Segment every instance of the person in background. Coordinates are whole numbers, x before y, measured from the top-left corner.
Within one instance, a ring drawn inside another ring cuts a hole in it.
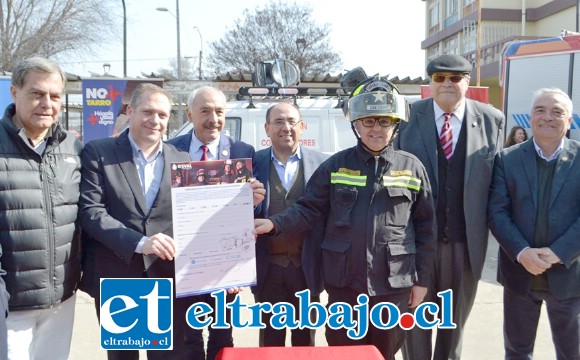
[[[442,304],[437,292],[453,289],[453,320],[457,325],[457,329],[438,329],[433,347],[432,340],[432,331],[416,327],[408,332],[403,352],[405,360],[460,359],[464,327],[473,305],[485,258],[489,234],[486,222],[487,203],[494,157],[503,146],[505,117],[500,111],[488,105],[466,98],[472,66],[470,62],[458,55],[441,55],[430,61],[426,69],[430,79],[431,98],[417,101],[412,105],[409,123],[402,123],[400,134],[395,143],[396,148],[415,154],[424,165],[431,181],[436,209],[437,231],[437,251],[425,301]]]
[[[133,91],[131,102],[127,110],[129,128],[117,136],[92,141],[86,144],[81,156],[83,162],[79,218],[84,233],[83,240],[84,259],[81,289],[94,298],[97,317],[100,318],[100,279],[105,278],[174,278],[175,243],[173,239],[171,192],[171,162],[189,162],[189,156],[162,141],[172,109],[169,92],[153,84],[141,83]],[[186,325],[185,314],[189,303],[187,298],[173,298],[173,350],[147,352],[147,359],[184,359],[184,336]],[[108,359],[130,360],[139,358],[139,350],[107,350]]]
[[[65,90],[66,76],[59,66],[51,60],[39,57],[33,57],[19,62],[14,70],[10,87],[13,103],[7,107],[0,125],[0,178],[0,246],[3,252],[1,260],[1,272],[6,272],[4,279],[10,297],[7,324],[7,346],[9,359],[68,359],[73,327],[76,293],[81,274],[79,230],[77,223],[82,144],[57,122]],[[0,290],[0,304],[4,299],[4,294]],[[0,312],[0,316],[4,318],[5,312]]]
[[[572,123],[572,101],[566,93],[556,88],[537,90],[533,97],[530,122],[533,138],[522,145],[506,149],[496,156],[488,208],[488,220],[491,231],[501,246],[498,267],[498,280],[504,287],[504,337],[505,359],[532,359],[537,328],[542,304],[546,306],[557,359],[580,359],[580,181],[580,143],[565,137]]]
[[[510,132],[505,142],[504,147],[505,148],[518,144],[527,140],[528,140],[528,136],[526,131],[523,127],[519,126],[514,126],[510,131]]]
[[[191,92],[188,98],[187,117],[194,127],[190,133],[168,140],[170,144],[174,145],[178,150],[188,153],[191,161],[220,160],[247,158],[254,159],[255,151],[251,145],[236,140],[222,133],[225,123],[226,96],[221,91],[210,86],[204,86]],[[233,347],[232,329],[214,329],[210,327],[206,353],[204,341],[201,330],[188,329],[186,333],[186,339],[187,359],[200,360],[214,360],[219,352],[223,347]],[[263,184],[252,178],[251,183],[253,191],[254,207],[258,206],[264,198],[265,192]],[[215,310],[214,298],[209,294],[190,297],[192,302],[205,302]],[[228,289],[227,302],[233,301],[237,289]],[[227,321],[231,320],[231,314],[227,311]],[[256,169],[255,163],[252,169]]]
[[[265,185],[266,197],[257,216],[262,218],[279,213],[296,202],[304,194],[307,183],[316,169],[329,155],[300,146],[303,119],[297,107],[291,104],[282,103],[271,106],[266,113],[265,132],[271,140],[272,146],[256,152],[256,161],[259,168],[263,169],[256,178]],[[298,299],[294,293],[307,289],[311,290],[311,301],[319,301],[319,295],[323,289],[322,277],[318,265],[321,260],[320,244],[325,228],[321,224],[315,230],[299,234],[282,234],[278,236],[260,235],[256,245],[257,284],[253,289],[256,302],[267,302],[271,303],[288,302],[298,309]],[[260,346],[285,346],[286,331],[273,329],[269,324],[270,314],[265,314],[263,320],[266,325],[266,329],[260,329]],[[314,330],[305,328],[291,330],[291,346],[314,346]]]
[[[355,86],[350,96],[345,114],[358,141],[357,145],[335,154],[319,166],[308,182],[304,196],[285,210],[266,219],[255,219],[255,233],[282,236],[296,236],[321,224],[325,225],[325,232],[320,244],[323,260],[315,263],[322,272],[329,306],[336,303],[358,304],[357,298],[362,294],[368,295],[368,308],[382,302],[389,302],[398,307],[402,313],[422,302],[426,294],[435,248],[435,216],[429,179],[424,167],[414,155],[393,148],[392,143],[400,123],[407,120],[407,104],[394,85],[384,78],[372,77]],[[403,344],[404,332],[399,326],[389,329],[381,329],[371,325],[362,339],[351,339],[344,328],[334,329],[327,325],[326,338],[329,345],[375,345],[386,360],[394,360],[395,354]],[[387,322],[387,314],[383,313],[382,321]]]

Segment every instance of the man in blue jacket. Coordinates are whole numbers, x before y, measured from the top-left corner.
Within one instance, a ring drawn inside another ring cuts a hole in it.
[[[530,122],[533,135],[532,139],[504,150],[496,156],[488,208],[488,219],[490,228],[501,247],[499,255],[498,280],[504,287],[504,335],[505,359],[532,359],[541,306],[545,303],[558,359],[580,359],[580,237],[580,161],[579,157],[580,143],[565,137],[572,123],[572,102],[568,95],[559,89],[539,89],[534,95],[532,103]]]
[[[266,191],[266,197],[257,217],[264,218],[280,212],[293,204],[304,194],[307,182],[318,167],[329,156],[322,153],[299,145],[304,126],[302,117],[297,107],[292,104],[280,103],[272,106],[267,110],[265,128],[273,146],[256,152],[256,163],[261,170],[257,176],[258,180],[264,184]],[[318,226],[315,230],[299,234],[285,234],[277,236],[260,236],[256,245],[257,285],[253,290],[257,302],[268,302],[272,304],[280,302],[287,302],[298,308],[298,299],[294,293],[307,289],[311,290],[311,301],[318,301],[318,296],[323,290],[322,275],[317,264],[322,259],[320,245],[324,232],[324,226]],[[267,313],[263,320],[267,327],[260,330],[260,346],[285,346],[286,331],[273,329],[268,322],[272,314]],[[314,346],[314,330],[305,328],[292,330],[291,346]]]
[[[172,139],[167,142],[174,145],[178,150],[188,152],[192,161],[219,160],[246,158],[254,159],[255,151],[252,146],[241,141],[237,141],[222,133],[225,125],[226,96],[219,90],[209,86],[204,86],[192,92],[188,99],[187,117],[193,125],[193,130],[189,133]],[[223,347],[233,347],[232,329],[210,329],[206,354],[201,330],[188,329],[186,337],[187,358],[195,360],[213,360]],[[254,206],[256,206],[263,200],[265,191],[262,184],[255,180],[251,180],[254,196]],[[191,302],[205,302],[214,308],[214,300],[209,293],[192,297]],[[231,294],[226,298],[228,302],[233,301],[235,295]],[[256,168],[253,163],[254,173]],[[228,311],[228,323],[230,318]]]

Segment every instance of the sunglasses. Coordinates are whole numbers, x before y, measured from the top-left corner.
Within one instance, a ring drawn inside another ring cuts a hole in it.
[[[464,75],[449,75],[435,74],[431,77],[434,82],[439,83],[443,83],[447,78],[453,83],[457,83],[464,79]]]

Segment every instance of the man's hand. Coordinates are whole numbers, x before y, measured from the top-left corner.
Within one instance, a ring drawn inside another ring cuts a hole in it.
[[[552,250],[546,251],[545,248],[529,248],[524,250],[520,256],[519,261],[524,267],[527,271],[533,275],[539,275],[543,273],[551,267],[551,263],[547,261],[542,258],[544,256],[549,256]]]
[[[175,246],[174,241],[171,237],[161,233],[159,233],[154,235],[147,238],[143,244],[141,251],[144,255],[157,255],[160,259],[167,260],[172,260],[175,255]]]
[[[272,221],[268,219],[254,219],[254,234],[257,235],[263,234],[271,232],[274,228],[274,225]]]
[[[545,251],[543,252],[545,253],[540,255],[540,259],[551,264],[554,264],[561,263],[561,260],[550,248],[546,247],[538,249]]]
[[[416,285],[411,288],[409,300],[408,304],[409,308],[414,308],[421,304],[423,301],[427,293],[427,289],[428,288]]]
[[[252,189],[253,193],[253,206],[256,207],[264,200],[266,191],[263,184],[259,181],[254,178],[253,177],[250,181],[250,185]]]

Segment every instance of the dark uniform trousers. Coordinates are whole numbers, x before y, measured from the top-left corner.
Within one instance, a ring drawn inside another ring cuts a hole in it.
[[[368,331],[365,337],[359,340],[355,340],[349,337],[346,329],[332,329],[327,325],[325,334],[328,345],[332,346],[359,345],[375,345],[381,353],[385,356],[385,360],[395,360],[395,353],[402,347],[405,337],[404,331],[398,325],[391,329],[386,330],[377,328],[369,324]],[[375,296],[369,296],[369,310],[375,305],[382,302],[389,302],[398,307],[400,313],[407,312],[410,293],[410,289],[404,289],[403,291],[387,295]],[[338,302],[343,302],[353,306],[358,304],[357,299],[361,292],[348,288],[338,288],[326,285],[326,290],[328,294],[328,302],[327,309],[332,304]],[[382,321],[386,324],[389,320],[388,312],[382,311]],[[359,318],[355,316],[355,322]]]

